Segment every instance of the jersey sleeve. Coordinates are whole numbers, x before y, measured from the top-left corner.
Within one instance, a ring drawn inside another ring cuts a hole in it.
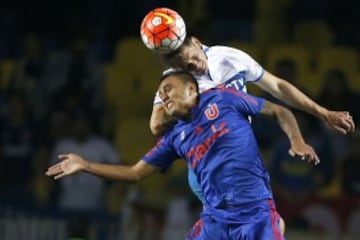
[[[260,114],[260,113],[265,101],[263,98],[256,97],[248,94],[244,92],[238,91],[234,89],[230,88],[224,88],[220,90],[224,93],[224,99],[228,104],[232,104],[236,109],[238,111],[247,115],[256,115]]]
[[[264,70],[262,66],[248,54],[244,52],[242,52],[243,54],[243,59],[244,57],[246,64],[247,62],[248,71],[246,71],[246,78],[245,78],[247,82],[254,82],[260,80],[264,73]]]
[[[253,82],[258,81],[263,76],[264,70],[262,66],[258,62],[245,52],[231,47],[221,46],[210,48],[209,55],[209,68],[213,75],[214,75],[215,81],[226,82],[231,79],[242,78],[246,82]]]
[[[166,171],[179,156],[177,154],[174,150],[167,135],[165,135],[165,136],[159,139],[157,143],[142,159],[143,160],[149,164],[153,165],[161,169],[162,171]]]

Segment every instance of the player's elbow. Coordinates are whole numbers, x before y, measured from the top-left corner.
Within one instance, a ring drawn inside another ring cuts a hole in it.
[[[140,171],[138,171],[135,169],[129,169],[131,170],[127,173],[126,180],[127,182],[136,184],[140,182],[144,179],[145,176],[142,175]]]
[[[144,178],[145,177],[139,174],[134,174],[132,177],[131,182],[136,183],[137,183],[141,182]]]

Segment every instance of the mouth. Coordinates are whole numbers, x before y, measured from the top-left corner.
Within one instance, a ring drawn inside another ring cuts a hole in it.
[[[166,109],[170,109],[173,105],[173,101],[170,101],[165,104]]]

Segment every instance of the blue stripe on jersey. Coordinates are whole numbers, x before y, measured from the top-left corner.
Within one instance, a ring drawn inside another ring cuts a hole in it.
[[[230,87],[237,89],[235,90],[243,90],[245,86],[245,71],[240,71],[242,72],[239,72],[229,79],[224,82],[224,86],[227,88],[231,88]]]
[[[202,49],[206,54],[207,52],[210,48],[208,46],[204,45],[202,45]]]
[[[263,76],[265,72],[265,71],[262,67],[262,72],[258,78],[254,81],[252,82],[256,82],[260,80]]]

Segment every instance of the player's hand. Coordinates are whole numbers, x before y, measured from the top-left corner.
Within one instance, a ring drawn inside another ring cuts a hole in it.
[[[320,163],[319,157],[317,155],[314,149],[309,145],[303,142],[294,143],[287,153],[293,157],[299,157],[301,160],[306,161],[310,163],[312,162],[313,163],[316,165]]]
[[[60,162],[48,168],[48,169],[45,174],[48,176],[54,176],[54,180],[59,179],[65,176],[74,174],[85,169],[88,164],[89,163],[79,156],[75,154],[63,154],[58,156],[60,160]]]
[[[326,125],[340,133],[345,134],[356,131],[355,130],[355,124],[352,117],[349,112],[343,111],[331,111],[329,109],[323,119]]]

